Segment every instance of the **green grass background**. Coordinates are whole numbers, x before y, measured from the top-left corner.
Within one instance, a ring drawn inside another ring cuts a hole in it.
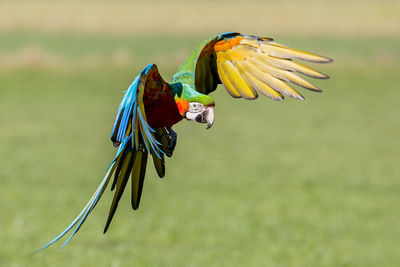
[[[96,188],[115,152],[109,140],[110,129],[123,91],[146,63],[156,62],[167,81],[193,47],[213,32],[199,28],[192,33],[168,32],[163,31],[147,33],[79,32],[62,28],[57,32],[38,28],[14,28],[0,27],[0,182],[0,266],[400,266],[400,170],[399,163],[400,141],[399,103],[400,37],[395,34],[349,34],[345,32],[312,33],[309,29],[294,35],[284,31],[273,36],[278,40],[293,47],[312,51],[335,58],[335,63],[317,67],[332,77],[326,81],[314,81],[325,91],[321,94],[304,91],[305,103],[289,99],[282,102],[274,102],[261,97],[255,101],[231,99],[222,88],[213,94],[216,101],[216,122],[209,131],[202,125],[184,121],[175,127],[180,137],[173,158],[167,159],[166,179],[159,179],[149,163],[140,209],[135,212],[130,209],[128,188],[108,233],[101,234],[113,194],[108,191],[73,241],[61,251],[56,250],[57,245],[37,254],[32,253],[62,230],[79,212]],[[255,34],[268,35],[269,31],[259,27]]]

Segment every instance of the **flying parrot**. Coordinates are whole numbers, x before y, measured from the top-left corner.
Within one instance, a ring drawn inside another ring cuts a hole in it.
[[[156,65],[152,64],[145,67],[133,81],[126,91],[119,106],[111,135],[112,144],[118,148],[115,156],[108,168],[106,175],[89,201],[80,213],[64,231],[40,249],[44,249],[53,244],[73,229],[72,233],[61,247],[65,246],[77,232],[95,207],[111,181],[111,189],[115,191],[104,230],[104,234],[108,229],[129,179],[131,180],[131,205],[134,210],[138,209],[143,188],[147,163],[150,154],[157,174],[161,179],[165,174],[165,156],[171,157],[177,141],[177,134],[173,131],[172,126],[184,119],[206,124],[208,129],[213,125],[215,101],[209,95],[221,82],[232,97],[253,100],[261,94],[274,100],[282,100],[287,96],[300,100],[304,100],[303,96],[289,84],[294,84],[316,92],[322,91],[302,77],[298,73],[314,78],[327,80],[328,76],[298,62],[298,60],[320,63],[328,63],[333,59],[290,48],[276,42],[271,38],[229,32],[218,35],[202,42],[179,68],[173,77],[171,83],[167,83],[160,75]]]

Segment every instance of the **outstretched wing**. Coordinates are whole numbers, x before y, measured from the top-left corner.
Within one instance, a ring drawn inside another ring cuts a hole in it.
[[[202,93],[208,94],[216,89],[218,83],[222,83],[231,96],[237,98],[254,99],[258,97],[258,93],[263,94],[272,99],[277,100],[282,100],[284,95],[303,100],[303,96],[289,84],[295,84],[307,89],[318,92],[322,91],[298,74],[299,73],[310,77],[327,80],[328,76],[298,62],[298,60],[319,63],[327,63],[333,61],[325,57],[291,48],[282,45],[275,42],[270,38],[259,37],[250,35],[243,35],[239,33],[227,33],[218,36],[206,44],[202,49],[200,53],[196,64],[195,79],[196,90]]]
[[[146,118],[146,106],[144,102],[150,105],[160,97],[172,97],[170,89],[162,79],[158,72],[156,65],[152,64],[146,67],[134,80],[124,95],[118,110],[111,136],[114,146],[119,146],[115,157],[108,168],[107,173],[97,189],[89,201],[81,212],[64,231],[51,241],[42,247],[40,250],[44,249],[57,241],[75,227],[72,233],[62,246],[63,247],[68,243],[80,228],[93,209],[94,209],[105,190],[112,177],[115,176],[110,190],[115,190],[114,196],[104,230],[106,232],[114,215],[123,192],[130,177],[131,177],[131,203],[133,209],[137,209],[139,205],[142,192],[145,175],[148,154],[151,154],[157,173],[161,179],[165,173],[165,168],[164,155],[171,156],[172,152],[167,149],[170,140],[165,135],[165,128],[153,129],[149,124]]]

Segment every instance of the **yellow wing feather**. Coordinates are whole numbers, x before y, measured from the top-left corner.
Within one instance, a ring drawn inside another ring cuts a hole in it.
[[[304,100],[304,97],[285,82],[277,78],[273,77],[264,64],[257,60],[253,58],[251,58],[247,60],[249,69],[256,77],[275,90],[283,94],[300,100]]]
[[[268,73],[277,78],[287,82],[291,82],[304,88],[307,89],[315,91],[322,91],[314,85],[290,71],[288,71],[273,67],[267,64],[262,59],[264,58],[261,56],[257,56],[252,58],[248,61],[251,61],[258,65],[259,68],[265,72]]]
[[[261,46],[264,52],[271,56],[288,59],[299,59],[312,62],[321,63],[327,63],[332,61],[331,59],[311,53],[291,48],[282,45],[274,42],[264,42]]]
[[[257,98],[257,91],[274,100],[283,100],[283,94],[300,100],[304,100],[303,96],[287,83],[291,83],[313,91],[321,91],[320,89],[296,73],[303,74],[313,78],[326,79],[328,76],[300,63],[294,60],[301,60],[320,63],[327,63],[333,60],[322,56],[299,50],[290,48],[274,42],[271,38],[263,38],[245,35],[240,37],[240,35],[227,41],[226,40],[216,43],[217,67],[218,74],[221,81],[230,95],[234,97],[242,97],[246,99],[253,99]]]
[[[227,91],[232,97],[237,98],[241,97],[240,95],[233,86],[226,74],[222,66],[222,63],[218,61],[217,62],[217,68],[221,82],[223,83]]]
[[[271,68],[271,71],[272,75],[287,82],[290,82],[300,86],[306,89],[307,89],[319,92],[321,91],[319,88],[312,84],[308,81],[298,76],[292,72],[284,71],[277,69]]]
[[[282,94],[277,91],[273,90],[271,87],[264,83],[259,79],[250,71],[246,71],[247,66],[245,66],[245,62],[237,62],[238,67],[241,73],[246,81],[252,88],[272,99],[277,100],[283,100],[283,98]]]
[[[329,78],[328,76],[309,67],[302,64],[289,59],[283,59],[272,57],[261,56],[257,58],[259,59],[267,64],[272,66],[276,68],[279,68],[284,70],[293,71],[306,75],[310,77],[321,79],[325,79]]]
[[[254,99],[258,96],[256,92],[245,82],[243,78],[239,72],[230,60],[226,60],[221,64],[224,71],[224,72],[231,83],[233,87],[240,95],[242,97],[246,99]]]

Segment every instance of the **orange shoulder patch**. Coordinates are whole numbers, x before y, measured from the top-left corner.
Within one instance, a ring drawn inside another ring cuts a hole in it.
[[[240,43],[240,42],[243,38],[243,36],[237,36],[237,37],[226,40],[222,40],[216,43],[215,42],[214,48],[216,52],[221,52],[226,51],[234,47]]]

